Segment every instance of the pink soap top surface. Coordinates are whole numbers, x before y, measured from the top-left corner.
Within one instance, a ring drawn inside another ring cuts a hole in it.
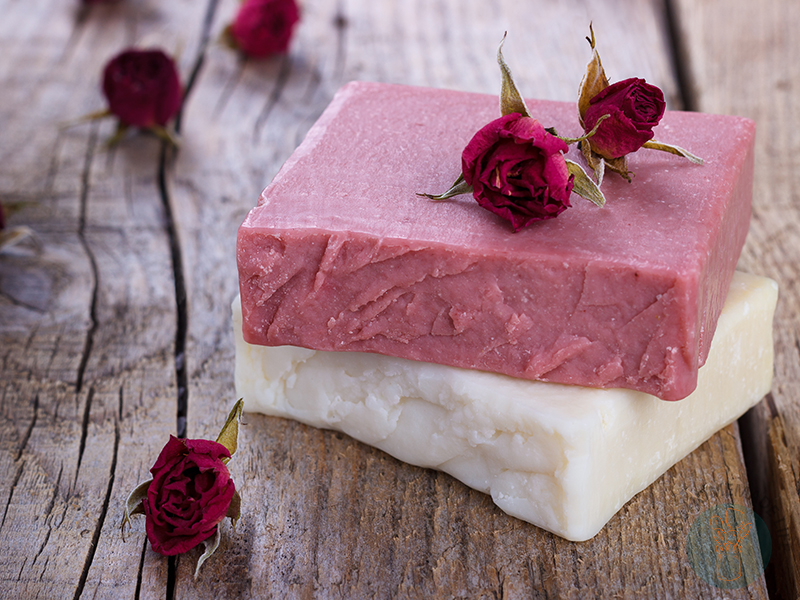
[[[239,232],[238,255],[246,341],[266,345],[291,344],[325,350],[367,351],[502,373],[512,376],[588,386],[635,388],[670,400],[684,397],[694,389],[748,228],[752,185],[754,124],[737,117],[668,112],[655,130],[655,139],[688,149],[706,161],[702,167],[667,153],[643,149],[629,156],[632,184],[609,172],[602,186],[608,202],[602,209],[573,194],[572,207],[555,219],[539,222],[514,234],[507,222],[478,206],[469,194],[436,203],[415,193],[442,193],[459,176],[461,151],[478,128],[500,115],[496,96],[372,83],[351,83],[344,87],[250,212]],[[528,100],[531,115],[564,136],[580,135],[575,104]],[[584,165],[573,146],[570,158]]]

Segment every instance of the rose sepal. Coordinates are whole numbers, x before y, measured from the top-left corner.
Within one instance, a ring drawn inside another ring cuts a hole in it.
[[[231,29],[233,25],[229,23],[228,25],[224,27],[218,39],[219,43],[231,50],[238,51],[239,49],[234,38]]]
[[[209,538],[201,542],[204,546],[204,553],[199,557],[193,577],[196,581],[199,575],[200,569],[204,562],[214,554],[220,544],[221,538],[221,534],[218,526],[215,533]]]
[[[0,252],[4,249],[12,247],[24,240],[30,238],[38,249],[39,243],[35,235],[33,230],[26,226],[19,226],[16,227],[0,230]]]
[[[229,451],[232,458],[238,447],[238,429],[239,421],[241,417],[243,409],[243,399],[240,398],[231,410],[215,442],[222,444]],[[222,462],[226,464],[231,458],[225,458]]]
[[[601,158],[604,166],[626,179],[630,184],[633,173],[627,169],[627,156],[612,159]]]
[[[230,504],[227,512],[225,516],[231,519],[231,524],[235,531],[236,522],[237,523],[241,515],[241,498],[237,489],[234,494]]]
[[[125,512],[121,526],[124,542],[124,527],[130,523],[130,517],[139,514],[144,514],[144,510],[143,501],[147,494],[149,487],[153,480],[151,478],[141,483],[135,488],[131,492],[126,500],[125,507]]]
[[[503,116],[513,113],[518,113],[525,117],[532,117],[530,112],[515,83],[510,69],[504,59],[502,52],[502,48],[506,38],[507,32],[505,32],[497,51],[497,61],[501,71],[502,80],[500,98],[500,109]]]
[[[632,174],[627,167],[627,156],[620,157],[615,159],[607,159],[594,152],[588,143],[580,145],[582,153],[592,171],[594,172],[597,185],[602,185],[606,166],[612,171],[620,175],[630,183]]]
[[[427,193],[417,193],[417,195],[423,197],[436,201],[445,200],[463,194],[471,194],[473,190],[472,186],[466,183],[464,179],[463,173],[460,173],[453,185],[448,190],[441,194],[436,195]]]
[[[642,147],[666,152],[686,158],[692,163],[700,165],[704,164],[703,159],[678,146],[664,143],[656,140],[650,140],[643,145]]]
[[[176,149],[180,146],[179,140],[170,130],[165,127],[158,125],[154,125],[146,129],[149,131],[156,136],[156,137],[169,144]]]
[[[569,172],[573,177],[573,186],[572,191],[585,199],[589,200],[598,207],[603,207],[606,201],[604,195],[600,189],[598,184],[594,182],[579,164],[566,158],[565,160]]]
[[[597,50],[592,24],[590,22],[590,37],[586,38],[589,43],[592,50],[592,57],[587,66],[586,72],[580,84],[577,104],[579,116],[580,127],[584,127],[584,116],[592,98],[606,88],[609,84]]]

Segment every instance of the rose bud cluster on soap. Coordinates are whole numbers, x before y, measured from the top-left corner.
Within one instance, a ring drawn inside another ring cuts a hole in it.
[[[140,513],[146,515],[146,534],[154,551],[167,556],[184,553],[203,543],[206,548],[196,567],[195,576],[205,560],[213,554],[220,541],[219,525],[227,516],[235,523],[240,515],[240,498],[226,465],[238,447],[238,424],[244,404],[239,400],[231,411],[216,441],[200,439],[181,439],[171,436],[151,469],[152,478],[137,486],[127,498],[123,528],[132,516]]]
[[[462,151],[462,172],[450,189],[441,194],[419,194],[433,200],[444,200],[469,192],[481,207],[507,220],[515,232],[536,222],[555,218],[571,206],[570,195],[574,192],[602,207],[606,200],[600,188],[606,167],[630,180],[626,156],[644,147],[670,152],[702,165],[702,160],[682,148],[654,141],[653,130],[665,112],[664,96],[660,89],[638,78],[632,78],[609,85],[595,47],[594,33],[590,27],[593,56],[579,90],[578,113],[585,134],[576,138],[565,138],[543,125],[531,115],[502,56],[502,42],[497,57],[502,76],[501,111],[503,116],[480,129]],[[564,157],[571,143],[578,143],[589,167],[594,172],[594,180],[576,163]]]
[[[295,0],[244,0],[233,21],[225,30],[224,39],[229,45],[248,57],[261,58],[285,52],[289,46],[295,26],[300,18],[300,11]]]

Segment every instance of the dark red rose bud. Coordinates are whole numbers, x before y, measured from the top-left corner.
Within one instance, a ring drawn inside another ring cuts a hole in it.
[[[232,43],[243,53],[249,56],[259,58],[286,51],[289,45],[294,28],[300,17],[299,10],[295,0],[245,0],[238,12],[234,21],[228,29],[228,34]]]
[[[631,78],[611,85],[592,97],[584,116],[585,131],[591,131],[603,115],[611,115],[605,121],[601,122],[597,131],[589,141],[592,149],[598,154],[608,159],[620,158],[639,149],[645,143],[653,138],[653,129],[659,122],[664,113],[665,105],[662,91],[657,87],[646,83],[643,79]]]
[[[221,444],[210,440],[183,440],[170,435],[170,440],[163,449],[151,471],[153,477],[143,501],[147,535],[155,551],[163,555],[174,555],[188,551],[216,533],[217,526],[225,517],[235,492],[235,487],[223,459],[231,458],[229,450]]]
[[[536,221],[554,218],[569,207],[574,177],[569,173],[563,153],[569,148],[564,141],[548,133],[540,122],[530,117],[524,117],[517,113],[512,113],[492,121],[477,132],[462,152],[462,171],[464,179],[473,189],[473,195],[480,206],[508,220],[516,231]]]
[[[110,111],[125,125],[145,128],[165,125],[179,110],[182,99],[182,92],[178,74],[174,61],[161,50],[142,50],[128,49],[112,59],[105,67],[103,79],[103,91],[108,101]]]

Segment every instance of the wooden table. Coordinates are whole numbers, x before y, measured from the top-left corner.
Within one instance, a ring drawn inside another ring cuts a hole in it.
[[[216,41],[238,6],[236,0],[122,0],[119,4],[80,9],[76,0],[0,0],[0,201],[9,210],[9,226],[29,226],[36,238],[0,253],[0,592],[3,598],[529,597],[792,598],[800,597],[800,404],[797,400],[800,378],[800,134],[800,4],[794,0],[610,0],[553,2],[549,0],[304,0],[303,20],[288,56],[247,63]],[[497,93],[499,82],[494,53],[504,30],[510,31],[505,51],[523,93],[535,97],[572,101],[590,53],[584,36],[592,20],[607,73],[614,80],[637,75],[664,88],[671,107],[744,115],[757,120],[758,132],[753,222],[739,268],[778,279],[782,291],[775,323],[776,374],[772,394],[738,424],[721,431],[625,506],[594,540],[573,544],[501,513],[487,497],[440,473],[408,466],[344,436],[273,418],[246,414],[232,472],[242,494],[244,515],[234,533],[226,522],[222,545],[194,582],[192,576],[199,549],[173,560],[152,552],[139,519],[124,542],[119,530],[125,496],[147,473],[170,433],[213,438],[234,401],[230,303],[237,289],[233,239],[239,222],[343,82],[353,78]],[[62,122],[105,107],[97,82],[107,59],[131,44],[158,45],[177,54],[188,92],[180,119],[181,151],[172,153],[153,137],[133,134],[112,150],[103,143],[114,133],[111,120],[60,129]],[[765,579],[739,590],[718,590],[695,576],[684,553],[688,529],[695,515],[717,503],[751,504],[768,520],[775,550]]]

